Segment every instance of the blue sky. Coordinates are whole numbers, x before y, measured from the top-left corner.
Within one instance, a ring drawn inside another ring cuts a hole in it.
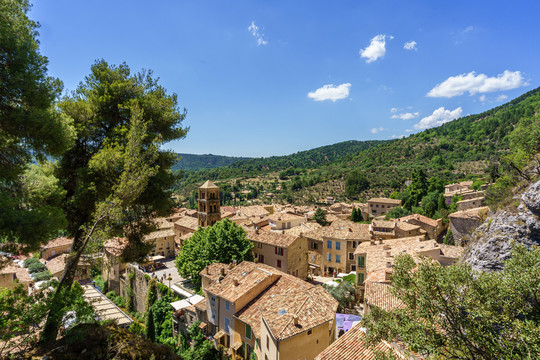
[[[49,73],[63,80],[66,90],[73,90],[88,72],[93,61],[101,58],[116,64],[125,61],[133,70],[152,69],[169,92],[175,92],[188,113],[184,123],[191,129],[185,139],[166,145],[177,152],[257,157],[288,154],[346,140],[388,139],[409,134],[469,114],[478,113],[498,105],[540,85],[540,27],[538,21],[540,1],[317,1],[313,0],[275,1],[97,1],[49,0],[36,2],[29,16],[40,23],[41,52],[49,58]]]

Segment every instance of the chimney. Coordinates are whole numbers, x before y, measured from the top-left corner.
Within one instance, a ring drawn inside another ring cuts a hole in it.
[[[385,272],[385,281],[392,281],[392,277],[393,273],[392,269],[387,269]]]
[[[222,271],[220,271],[222,276],[225,276],[225,268],[221,268],[220,270]]]
[[[209,267],[208,265],[206,268],[206,274],[210,275],[208,274],[210,274]]]
[[[386,268],[388,269],[392,268],[392,262],[388,261],[386,263]]]
[[[383,244],[383,238],[379,238],[379,244]]]
[[[294,315],[293,318],[293,322],[296,327],[298,324],[299,319],[297,315]]]
[[[255,233],[258,234],[260,233],[259,229],[256,227]]]
[[[348,232],[353,232],[352,228],[347,229],[350,231]]]
[[[375,240],[371,239],[373,240],[370,240],[370,245],[375,245]]]
[[[234,279],[234,286],[238,286],[239,284],[239,283],[238,279]]]
[[[385,253],[386,257],[391,257],[392,256],[390,252],[391,251],[386,251]]]

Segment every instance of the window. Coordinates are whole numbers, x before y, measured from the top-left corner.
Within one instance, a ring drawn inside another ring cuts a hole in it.
[[[336,250],[340,250],[341,246],[340,247],[341,243],[340,241],[336,241],[336,247],[335,245]]]
[[[247,339],[251,339],[252,338],[251,333],[251,328],[250,326],[246,324],[245,332],[245,336]]]
[[[336,263],[340,263],[340,255],[336,255],[336,260],[335,261]]]
[[[312,249],[317,250],[318,248],[318,243],[314,242],[312,242],[311,245]]]
[[[307,335],[311,335],[312,334],[312,330],[308,330]]]
[[[363,284],[364,280],[364,273],[360,272],[358,274],[357,272],[357,277],[358,285],[359,285]]]
[[[357,242],[355,241],[352,242],[352,247],[355,249],[357,246]]]
[[[358,267],[359,269],[363,269],[365,265],[365,257],[363,256],[358,256]]]
[[[270,339],[269,341],[269,337],[267,334],[266,341],[267,349],[269,349],[269,345]]]
[[[230,303],[231,302],[227,301],[225,303],[225,309],[228,311],[230,311]]]
[[[332,241],[331,240],[327,240],[327,247],[328,249],[332,249]]]
[[[258,241],[257,246],[258,248],[262,248],[263,246],[263,244],[259,242]]]
[[[230,319],[227,317],[224,318],[225,328],[225,332],[230,335]]]
[[[277,267],[280,268],[282,267],[282,263],[281,260],[277,260]]]
[[[349,260],[354,260],[354,253],[351,253],[350,251],[349,256]]]
[[[216,317],[215,310],[212,309],[211,312],[211,317],[212,323],[215,323]]]
[[[259,254],[258,257],[259,264],[260,263],[264,263],[264,255]]]
[[[327,261],[332,261],[332,258],[330,253],[327,253]]]
[[[315,256],[313,253],[311,256],[312,262],[314,262],[316,257]]]
[[[278,256],[283,256],[283,248],[279,247],[275,247],[275,254],[280,255]]]
[[[215,306],[215,301],[216,299],[214,295],[211,295],[211,305],[214,306]]]
[[[356,266],[355,265],[351,265],[351,271],[356,271]]]

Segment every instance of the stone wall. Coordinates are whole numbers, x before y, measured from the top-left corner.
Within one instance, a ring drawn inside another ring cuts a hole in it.
[[[473,233],[474,231],[482,222],[480,217],[450,217],[450,229],[455,240],[456,244],[463,245],[464,239],[467,236]]]
[[[139,270],[137,266],[130,264],[126,265],[126,271],[124,279],[120,283],[120,294],[125,297],[126,295],[126,289],[129,285],[133,289],[134,295],[134,307],[135,311],[142,313],[146,310],[147,296],[149,278],[147,279],[148,275],[143,272]],[[133,274],[135,275],[128,275]]]

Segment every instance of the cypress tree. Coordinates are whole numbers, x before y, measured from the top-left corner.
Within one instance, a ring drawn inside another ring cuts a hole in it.
[[[155,326],[154,322],[153,315],[152,307],[150,307],[147,312],[146,314],[147,316],[145,326],[145,337],[149,340],[155,342]]]

